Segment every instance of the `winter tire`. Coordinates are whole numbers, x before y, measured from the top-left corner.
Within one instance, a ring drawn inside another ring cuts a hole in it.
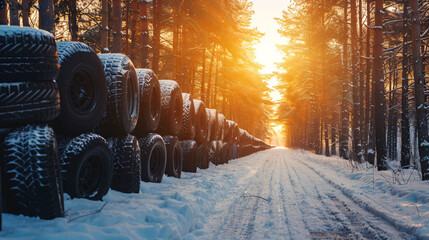
[[[195,121],[194,119],[195,125],[195,135],[194,140],[199,144],[203,143],[203,142],[207,141],[207,132],[208,130],[207,115],[205,106],[203,102],[199,100],[193,100],[194,104],[195,112]]]
[[[217,140],[217,136],[218,130],[217,131],[218,125],[218,117],[217,110],[215,109],[206,109],[207,113],[208,123],[208,138],[210,141],[214,141]]]
[[[139,117],[138,122],[133,134],[138,137],[145,137],[148,133],[156,131],[159,125],[160,120],[161,116],[161,91],[159,82],[157,77],[152,70],[148,69],[136,69],[137,76],[139,85],[140,99],[140,104]]]
[[[209,168],[209,144],[206,142],[203,143],[198,145],[197,154],[197,159],[198,165],[200,169],[205,169]]]
[[[28,27],[8,26],[0,26],[0,82],[29,82],[46,81],[56,79],[59,70],[57,49],[54,36],[49,32]]]
[[[233,121],[227,120],[225,123],[224,137],[224,141],[227,142],[231,142],[233,137],[232,138],[233,133],[233,129],[234,123]]]
[[[180,140],[194,140],[195,134],[195,112],[194,103],[192,97],[192,95],[188,93],[184,93],[182,94],[183,104],[183,118],[182,127],[180,131],[178,136]]]
[[[58,86],[55,80],[59,72],[58,56],[55,42],[52,34],[48,32],[27,27],[7,26],[0,26],[0,126],[7,128],[17,127],[30,123],[45,123],[54,120],[60,114],[60,103]]]
[[[2,177],[2,187],[5,212],[16,214],[23,214],[27,216],[39,217],[42,219],[51,219],[64,216],[64,202],[60,168],[54,131],[46,125],[28,125],[10,132],[5,139],[3,148]]]
[[[166,167],[167,161],[167,157],[166,146],[163,139],[159,134],[151,133],[144,138],[139,139],[139,142],[141,150],[141,159],[142,163],[141,170],[142,171],[141,176],[143,181],[148,182],[161,183]]]
[[[223,141],[224,135],[225,122],[226,120],[224,115],[220,113],[218,113],[217,120],[218,118],[217,135],[217,140],[222,141]]]
[[[61,153],[61,158],[63,173],[64,192],[68,193],[73,198],[85,198],[93,200],[101,200],[104,195],[106,195],[111,185],[113,170],[113,155],[106,140],[97,134],[89,133],[87,134],[83,134],[68,141],[64,139],[60,146],[62,146]]]
[[[183,154],[183,171],[186,172],[190,172],[194,173],[197,172],[197,153],[198,147],[196,142],[192,140],[185,140],[180,142]]]
[[[217,165],[219,164],[218,159],[219,159],[218,154],[218,146],[216,141],[211,141],[209,144],[209,149],[208,154],[209,158],[209,162],[211,162],[215,165]]]
[[[103,135],[111,137],[119,137],[124,136],[130,133],[135,129],[139,115],[139,102],[138,85],[136,72],[133,64],[129,58],[122,54],[99,54],[100,59],[103,64],[108,86],[108,94],[105,118],[103,119],[100,127],[100,131]]]
[[[141,153],[139,145],[137,138],[131,135],[127,135],[126,137],[112,139],[111,150],[112,150],[114,159],[113,164],[113,174],[111,186],[111,189],[119,191],[125,193],[140,193],[141,167]]]
[[[98,126],[106,110],[107,92],[107,85],[103,65],[95,52],[88,45],[78,42],[58,42],[57,45],[59,57],[60,73],[57,81],[60,89],[61,111],[59,118],[54,123],[55,129],[62,134],[75,136],[85,132],[91,131]]]
[[[179,140],[176,136],[164,136],[163,139],[166,145],[167,155],[167,163],[166,167],[165,172],[168,176],[172,176],[176,178],[180,178],[181,176],[182,169],[183,163],[183,156]]]
[[[176,81],[168,80],[160,80],[161,94],[161,118],[159,126],[157,132],[162,135],[170,135],[177,136],[182,126],[183,118],[183,103],[182,94],[179,86]]]

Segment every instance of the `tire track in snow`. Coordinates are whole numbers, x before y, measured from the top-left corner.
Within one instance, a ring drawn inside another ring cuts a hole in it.
[[[407,234],[399,231],[388,222],[375,215],[353,202],[353,199],[346,195],[339,189],[334,186],[328,181],[320,176],[318,172],[307,164],[300,160],[298,155],[295,158],[296,162],[307,170],[305,176],[310,179],[310,176],[318,184],[314,184],[314,189],[322,188],[322,190],[335,206],[337,213],[334,209],[333,214],[338,216],[350,233],[354,234],[356,239],[408,239],[412,237]],[[321,185],[320,182],[326,183]]]

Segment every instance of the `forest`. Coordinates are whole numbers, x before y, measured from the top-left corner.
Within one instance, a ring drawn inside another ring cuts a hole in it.
[[[171,79],[177,81],[184,92],[188,92],[205,103],[207,107],[216,108],[256,137],[265,138],[269,133],[267,126],[272,103],[266,99],[268,89],[264,81],[264,76],[257,72],[262,66],[255,61],[254,45],[263,34],[251,27],[252,5],[249,1],[235,0],[231,1],[187,0],[91,0],[38,0],[10,0],[7,4],[0,2],[0,24],[27,26],[43,29],[53,33],[57,41],[79,41],[87,44],[99,53],[122,53],[129,56],[136,67],[152,69],[160,79]]]
[[[280,25],[279,33],[289,41],[278,48],[284,55],[284,61],[278,65],[283,70],[278,73],[284,98],[280,105],[278,113],[278,121],[284,124],[288,146],[305,149],[328,156],[338,155],[355,163],[367,162],[375,165],[379,170],[409,168],[421,169],[422,180],[429,180],[429,170],[428,99],[427,82],[429,31],[429,2],[416,0],[385,1],[381,0],[334,0],[330,1],[294,0],[289,8],[283,12],[283,17],[276,19]]]

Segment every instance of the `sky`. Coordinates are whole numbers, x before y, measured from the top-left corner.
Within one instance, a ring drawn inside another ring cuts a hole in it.
[[[257,27],[260,32],[265,33],[264,37],[261,38],[259,43],[255,46],[256,50],[256,61],[264,66],[260,73],[265,74],[270,74],[277,70],[277,63],[282,61],[282,56],[275,45],[286,43],[286,40],[282,38],[277,31],[279,26],[274,17],[281,18],[283,9],[284,11],[290,5],[290,0],[253,0],[253,9],[255,12],[253,16],[252,26]],[[281,92],[276,89],[278,84],[278,80],[275,76],[267,80],[268,87],[272,89],[269,94],[272,101],[277,102],[283,98]],[[277,124],[273,122],[270,124],[275,134],[273,137],[271,143],[279,146],[284,144],[281,137],[283,127],[282,124]],[[277,111],[277,106],[274,106],[274,111]]]
[[[281,44],[285,42],[277,32],[279,26],[273,17],[282,17],[282,11],[286,9],[290,3],[290,0],[253,0],[253,9],[255,12],[253,19],[252,25],[258,28],[259,31],[265,33],[265,36],[261,39],[259,44],[256,47],[256,55],[257,61],[265,66],[261,73],[271,73],[276,70],[275,62],[281,62],[282,56],[279,52],[276,47],[277,44]]]

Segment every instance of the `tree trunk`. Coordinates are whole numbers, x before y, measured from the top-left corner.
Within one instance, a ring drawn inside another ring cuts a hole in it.
[[[356,0],[350,0],[351,8],[351,37],[352,69],[352,89],[353,87],[352,96],[353,105],[352,112],[353,110],[352,119],[352,126],[353,132],[352,130],[353,136],[352,140],[353,148],[353,157],[352,159],[356,161],[360,160],[361,154],[360,131],[359,126],[360,128],[360,104],[359,91],[360,87],[359,80],[358,64],[357,33],[357,15]]]
[[[19,20],[18,7],[19,5],[17,0],[9,0],[9,7],[10,25],[20,26]]]
[[[374,44],[373,48],[374,56],[373,79],[374,79],[375,103],[375,128],[376,140],[377,162],[378,170],[387,170],[386,147],[386,140],[385,117],[385,97],[383,63],[383,22],[384,4],[384,0],[375,0],[375,15],[374,38]]]
[[[23,26],[30,26],[29,23],[29,17],[30,11],[29,0],[22,0],[22,12]]]
[[[408,22],[409,18],[408,7],[408,0],[403,0],[404,15],[403,18],[404,23],[403,32],[403,48],[402,71],[402,101],[401,138],[401,166],[404,168],[409,168],[410,162],[410,128],[408,116],[408,94],[409,90],[408,81],[409,67],[408,54],[409,48],[407,43],[409,40],[409,29]]]
[[[115,53],[121,53],[122,47],[122,18],[121,13],[122,15],[121,6],[121,0],[112,0],[112,25],[113,31],[112,48],[112,52]]]
[[[345,2],[344,9],[344,24],[345,32],[343,42],[343,67],[344,77],[342,85],[342,92],[341,117],[341,131],[339,139],[340,143],[340,157],[347,159],[348,157],[348,142],[349,120],[348,100],[347,97],[349,88],[348,75],[348,36],[347,38],[348,32],[348,28],[347,23],[348,21],[347,2]]]
[[[141,31],[141,60],[141,67],[144,68],[149,68],[149,24],[148,20],[149,14],[149,4],[146,0],[142,0],[140,4],[141,8],[140,13],[142,17],[141,24],[142,24]]]
[[[160,20],[162,8],[162,0],[153,0],[153,32],[154,30],[153,37],[153,53],[152,66],[152,70],[157,74],[159,74],[159,65],[160,45],[160,35],[161,29]]]
[[[138,19],[140,15],[139,9],[138,6],[138,2],[137,0],[133,0],[132,3],[132,7],[131,26],[131,51],[130,55],[133,62],[136,62],[137,60],[138,53],[137,49],[137,45],[138,39],[137,41],[138,29],[139,31],[138,27],[139,23]]]
[[[210,107],[210,108],[212,107],[211,102],[211,97],[212,93],[211,84],[212,73],[214,62],[215,51],[216,47],[216,43],[214,41],[211,53],[209,69],[208,73],[207,84],[207,93],[206,101],[208,102],[205,102],[206,106]]]
[[[201,95],[201,100],[204,102],[206,102],[205,84],[206,66],[206,50],[207,49],[203,48],[202,61],[202,71],[201,76],[202,74],[201,81],[201,87],[200,91]]]
[[[101,25],[102,29],[101,30],[101,50],[104,54],[105,53],[109,52],[108,33],[109,33],[108,20],[109,16],[108,12],[109,8],[108,0],[102,0],[102,6],[101,15],[102,13]]]
[[[70,18],[69,20],[71,37],[72,37],[72,41],[78,41],[78,32],[77,15],[77,11],[76,0],[69,0],[69,4]]]
[[[364,144],[364,159],[368,161],[371,154],[373,159],[373,154],[368,152],[368,150],[373,148],[372,143],[372,137],[369,136],[370,120],[371,104],[372,98],[370,94],[371,70],[371,63],[370,59],[371,55],[371,51],[370,49],[371,45],[370,41],[371,35],[371,27],[370,29],[371,21],[371,1],[367,1],[366,12],[367,10],[367,20],[366,43],[366,66],[365,64],[366,69],[365,80],[366,80],[365,87],[365,105],[364,122],[365,124],[363,141],[367,144]]]
[[[420,160],[422,175],[422,180],[429,180],[429,143],[426,112],[424,107],[425,103],[425,98],[424,91],[425,87],[423,71],[422,64],[422,59],[420,54],[421,40],[420,33],[421,35],[420,24],[420,18],[418,10],[419,8],[419,0],[411,0],[411,8],[412,30],[412,54],[415,84],[415,95],[417,124],[418,140],[418,145]]]
[[[54,13],[55,15],[53,0],[39,0],[39,28],[50,32],[54,34]]]

